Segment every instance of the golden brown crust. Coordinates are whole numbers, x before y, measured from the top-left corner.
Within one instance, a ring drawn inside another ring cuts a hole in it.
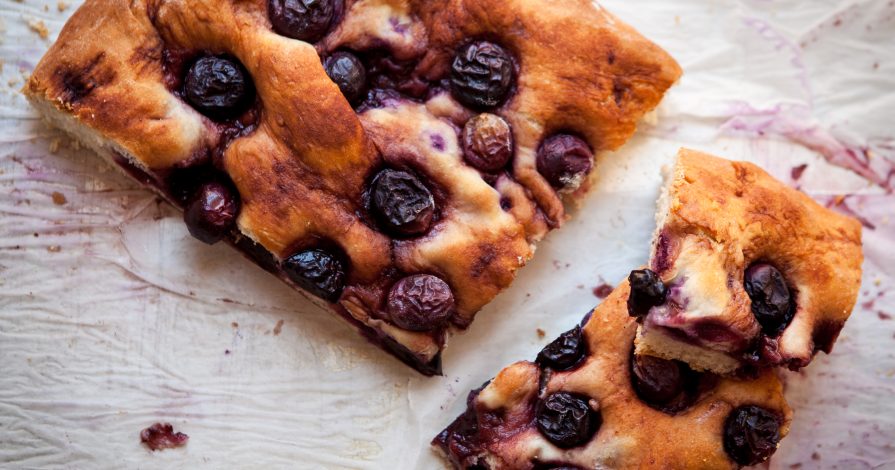
[[[464,440],[471,448],[480,447],[466,463],[486,461],[490,469],[530,469],[538,462],[576,466],[580,468],[643,469],[726,469],[739,467],[725,452],[723,444],[723,428],[728,415],[737,406],[756,405],[778,413],[783,419],[781,438],[787,434],[793,413],[783,398],[782,385],[772,371],[766,371],[753,380],[721,379],[692,406],[674,415],[654,409],[639,399],[631,384],[630,355],[637,325],[627,312],[628,283],[624,282],[594,310],[583,331],[590,353],[581,366],[568,372],[555,372],[539,387],[543,372],[532,362],[518,362],[502,370],[470,403],[479,418],[491,413],[504,417],[502,421],[480,418],[477,437],[494,436],[497,431],[489,428],[499,422],[499,437],[479,441],[474,438]],[[531,420],[532,408],[537,399],[558,391],[577,393],[597,400],[603,423],[594,438],[584,446],[567,450],[557,448],[542,436]],[[457,455],[447,455],[459,469]],[[507,421],[517,423],[507,428]]]
[[[795,294],[796,312],[792,321],[777,340],[780,357],[769,365],[786,365],[795,368],[807,365],[818,350],[828,352],[854,306],[860,285],[862,260],[861,225],[857,220],[834,212],[818,204],[802,192],[788,187],[753,164],[727,160],[683,148],[670,175],[667,213],[660,214],[660,226],[651,261],[652,268],[691,301],[675,328],[685,330],[696,321],[713,322],[726,328],[741,340],[728,343],[709,342],[706,346],[724,353],[741,353],[744,345],[752,345],[760,333],[760,326],[751,311],[751,302],[743,287],[744,270],[755,262],[767,262],[779,269]],[[667,350],[662,356],[674,355]]]
[[[68,117],[68,130],[95,133],[94,147],[107,156],[121,155],[156,177],[176,168],[214,159],[235,183],[243,204],[237,227],[280,260],[322,238],[340,247],[350,261],[349,285],[339,303],[357,323],[394,339],[425,362],[435,359],[443,344],[444,332],[426,333],[402,331],[382,320],[383,296],[395,274],[424,272],[442,276],[452,289],[458,306],[453,325],[465,328],[478,310],[514,279],[515,271],[531,257],[535,243],[566,218],[560,196],[535,170],[535,153],[542,138],[561,129],[582,135],[596,151],[618,148],[634,131],[637,119],[654,107],[681,72],[670,56],[588,0],[556,5],[538,0],[489,1],[457,0],[348,0],[339,23],[316,46],[276,34],[271,28],[266,1],[89,0],[74,15],[32,75],[24,91],[42,110]],[[519,61],[518,85],[508,102],[494,111],[513,125],[517,152],[512,170],[489,185],[463,161],[455,130],[472,115],[436,83],[444,78],[455,50],[469,40],[486,38],[502,43]],[[252,78],[258,95],[257,123],[216,155],[225,139],[222,128],[181,100],[172,84],[172,54],[200,51],[237,57]],[[417,64],[414,73],[437,84],[423,104],[404,99],[357,114],[323,70],[320,57],[338,49],[362,50],[387,49],[395,58]],[[375,173],[385,166],[410,169],[435,185],[441,218],[425,237],[396,242],[365,221],[364,189]],[[443,138],[444,151],[431,148],[424,137],[436,133]]]

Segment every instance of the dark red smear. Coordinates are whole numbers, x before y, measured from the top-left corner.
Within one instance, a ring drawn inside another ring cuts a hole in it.
[[[799,180],[808,166],[807,164],[803,164],[793,167],[791,170],[791,178],[794,180]]]
[[[604,283],[593,288],[593,294],[598,298],[603,299],[610,295],[614,288],[610,285]]]
[[[174,433],[173,426],[169,423],[156,423],[151,426],[143,430],[140,435],[141,442],[147,445],[153,451],[182,447],[187,443],[189,436],[183,433],[178,432]]]
[[[892,316],[889,314],[879,311],[877,313],[880,320],[888,320],[892,319]]]
[[[869,300],[862,303],[861,306],[864,310],[873,310],[875,305],[875,302],[882,297],[883,297],[884,293],[885,292],[880,291],[879,293],[878,291],[875,297]]]

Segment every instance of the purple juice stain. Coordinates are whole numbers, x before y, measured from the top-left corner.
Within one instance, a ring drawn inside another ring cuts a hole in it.
[[[408,25],[400,22],[399,18],[393,16],[389,18],[389,23],[393,30],[397,33],[403,35],[408,31]]]
[[[790,106],[778,105],[771,108],[757,109],[744,102],[731,103],[728,120],[720,126],[721,133],[730,134],[750,134],[754,136],[778,136],[822,155],[829,163],[849,170],[887,190],[895,189],[895,148],[891,139],[866,143],[859,143],[847,138],[817,124],[811,110],[804,106],[796,105]]]
[[[613,286],[604,283],[593,288],[593,295],[600,299],[604,299],[610,295],[614,289]]]
[[[652,265],[653,270],[658,273],[662,273],[671,267],[672,259],[671,237],[664,228],[660,233],[657,240]]]
[[[445,151],[445,141],[443,136],[439,134],[430,134],[430,141],[433,148],[438,151]]]

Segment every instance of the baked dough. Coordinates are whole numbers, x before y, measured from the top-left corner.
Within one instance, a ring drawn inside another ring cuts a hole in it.
[[[575,201],[589,186],[589,179],[557,189],[537,171],[537,149],[548,136],[564,132],[580,137],[597,154],[620,147],[633,133],[638,120],[655,106],[682,71],[670,56],[590,0],[354,0],[308,3],[332,6],[335,15],[325,34],[313,44],[276,33],[267,0],[88,0],[74,13],[23,89],[39,112],[178,206],[184,208],[170,181],[199,166],[232,181],[240,201],[235,227],[223,239],[296,288],[300,285],[282,269],[285,261],[301,250],[316,248],[338,252],[345,270],[331,283],[333,299],[314,299],[336,311],[369,338],[426,375],[441,373],[440,356],[449,332],[467,327],[477,311],[511,283],[517,269],[532,257],[535,243],[567,218],[562,201]],[[514,81],[505,102],[486,110],[503,118],[512,127],[513,159],[502,172],[487,176],[466,164],[457,134],[474,112],[458,102],[450,91],[451,59],[471,40],[496,42],[513,57]],[[433,194],[435,209],[430,229],[410,239],[390,236],[370,218],[367,194],[371,179],[385,167],[413,172]],[[223,121],[205,115],[184,98],[184,73],[199,56],[225,56],[245,70],[257,95],[253,105],[237,118]],[[399,328],[384,310],[388,292],[398,280],[422,273],[438,277],[452,292],[453,308],[449,321],[422,332]],[[403,75],[404,85],[423,85],[423,91],[412,98],[386,86],[354,108],[327,73],[320,59],[347,50]],[[327,258],[315,260],[328,269],[338,262]]]
[[[668,287],[668,301],[649,310],[638,333],[637,353],[681,360],[698,369],[727,374],[743,368],[783,366],[796,370],[807,365],[818,351],[830,352],[855,303],[860,288],[862,259],[861,224],[855,219],[831,211],[797,190],[790,188],[753,164],[728,160],[682,148],[673,167],[666,170],[666,182],[657,213],[657,231],[653,244],[650,266]],[[753,301],[744,286],[744,271],[758,263],[774,266],[780,273],[792,297],[792,316],[771,333],[766,332],[753,313]]]
[[[778,416],[779,439],[787,435],[792,413],[782,394],[782,386],[773,371],[767,370],[750,379],[714,378],[684,407],[671,412],[658,409],[646,403],[635,390],[632,380],[632,348],[638,324],[627,314],[628,282],[623,282],[586,319],[582,332],[587,352],[578,365],[567,371],[556,371],[537,363],[522,361],[505,368],[480,390],[471,393],[467,411],[433,440],[433,445],[455,468],[520,469],[726,469],[739,467],[725,449],[724,436],[729,416],[741,406],[758,406]],[[537,411],[547,397],[563,391],[589,398],[591,408],[598,410],[601,422],[592,437],[580,445],[565,449],[548,440],[537,424]]]

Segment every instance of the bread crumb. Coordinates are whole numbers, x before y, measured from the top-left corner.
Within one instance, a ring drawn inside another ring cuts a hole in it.
[[[47,251],[53,253],[57,253],[61,251],[61,246],[57,245],[52,245],[48,247],[47,246]]]
[[[57,4],[57,8],[59,12],[63,12],[69,7],[68,3],[67,3],[63,1],[59,1]]]
[[[36,33],[43,39],[47,39],[49,35],[49,31],[45,23],[41,20],[30,20],[26,23],[30,29]]]
[[[55,139],[52,139],[49,145],[49,152],[52,154],[56,154],[58,151],[60,147],[61,143],[61,139],[57,138],[53,138]]]
[[[546,336],[546,332],[542,329],[537,327],[536,332],[539,338],[543,338]]]
[[[53,192],[52,195],[52,199],[54,204],[59,205],[63,205],[67,203],[67,199],[66,199],[65,195],[59,192]]]

